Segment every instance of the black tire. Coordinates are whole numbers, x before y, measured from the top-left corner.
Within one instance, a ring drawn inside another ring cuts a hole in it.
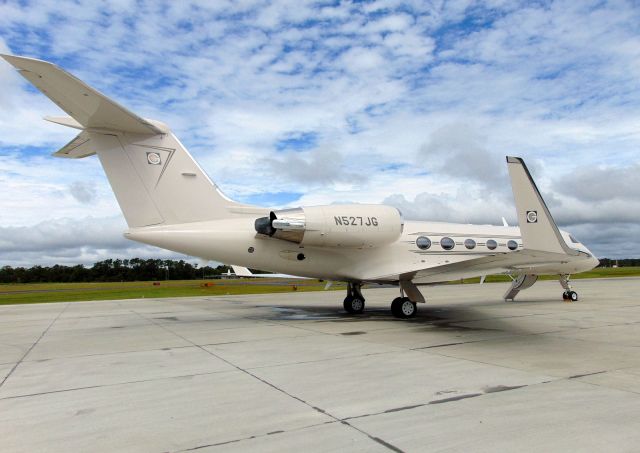
[[[401,318],[401,314],[400,305],[401,305],[403,300],[401,297],[397,297],[392,301],[391,306],[391,312],[393,316],[397,318]]]
[[[347,296],[344,300],[343,306],[346,312],[353,314],[359,314],[363,312],[365,307],[365,303],[364,299],[361,299],[357,297],[351,297]]]
[[[410,318],[415,316],[417,312],[417,307],[415,303],[411,301],[407,298],[399,298],[394,299],[391,305],[391,310],[394,317],[403,319]]]
[[[564,301],[569,300],[569,296],[568,291],[565,291],[562,295]]]
[[[578,295],[575,291],[570,291],[568,294],[569,299],[573,302],[575,302],[579,300]]]

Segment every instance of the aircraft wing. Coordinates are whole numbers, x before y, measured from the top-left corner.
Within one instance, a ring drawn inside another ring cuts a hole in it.
[[[376,277],[370,281],[409,280],[416,284],[429,284],[482,275],[505,273],[528,273],[532,274],[553,273],[553,266],[574,262],[589,257],[587,253],[571,248],[563,238],[524,162],[521,158],[508,156],[507,161],[523,244],[523,248],[517,251],[496,253],[479,256],[473,254],[465,255],[451,255],[449,262],[424,268],[402,270],[396,274]]]
[[[484,256],[413,271],[403,273],[398,276],[398,280],[411,280],[416,284],[424,284],[435,283],[490,274],[518,274],[525,273],[530,274],[545,273],[545,269],[559,264],[563,264],[583,258],[586,254],[580,251],[578,255],[570,255],[552,252],[522,249],[517,251]]]

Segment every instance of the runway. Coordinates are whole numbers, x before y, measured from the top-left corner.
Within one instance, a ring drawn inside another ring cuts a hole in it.
[[[272,451],[637,451],[640,438],[640,278],[575,280],[580,302],[563,303],[558,282],[540,282],[508,304],[501,300],[507,284],[459,285],[423,288],[428,300],[414,320],[395,320],[389,313],[389,301],[398,294],[396,289],[366,289],[367,312],[358,316],[346,315],[341,308],[342,292],[321,292],[0,306],[0,452],[65,451],[143,451],[147,452]]]

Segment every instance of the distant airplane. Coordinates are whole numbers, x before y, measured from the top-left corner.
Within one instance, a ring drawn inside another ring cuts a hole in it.
[[[275,278],[298,279],[309,279],[309,277],[302,277],[288,274],[276,273],[268,273],[260,274],[252,273],[248,268],[240,266],[235,265],[231,265],[234,272],[229,275],[235,275],[236,277],[257,278]]]
[[[360,288],[366,282],[398,285],[400,295],[391,302],[391,311],[395,317],[408,318],[416,315],[416,303],[426,302],[418,286],[492,274],[509,274],[515,279],[503,298],[514,299],[518,292],[531,286],[541,274],[557,275],[564,290],[563,299],[576,301],[579,297],[569,284],[569,274],[593,269],[599,262],[588,249],[567,232],[559,230],[521,158],[506,157],[520,227],[461,224],[404,220],[400,212],[392,206],[365,204],[341,204],[277,210],[241,204],[228,199],[207,176],[165,124],[158,121],[141,118],[51,63],[23,57],[2,55],[28,80],[67,113],[69,117],[45,117],[49,121],[80,130],[78,136],[55,153],[56,157],[83,158],[97,153],[129,227],[124,236],[133,240],[205,259],[313,278],[347,282],[347,294],[342,306],[349,313],[362,313],[366,303]]]

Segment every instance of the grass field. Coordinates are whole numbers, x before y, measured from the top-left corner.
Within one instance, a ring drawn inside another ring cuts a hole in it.
[[[314,291],[323,290],[327,283],[311,280],[244,279],[228,279],[223,280],[195,280],[175,281],[145,282],[49,283],[19,284],[0,284],[0,305],[54,302],[129,299],[138,298],[182,297],[193,296],[215,296],[222,295]],[[346,285],[339,283],[334,283],[330,289],[344,289]]]
[[[230,279],[226,280],[197,280],[175,281],[148,282],[69,283],[4,284],[0,284],[0,305],[77,301],[107,300],[144,298],[233,295],[239,294],[280,293],[299,291],[318,291],[324,289],[326,283],[315,280],[246,279]],[[608,278],[640,276],[640,267],[622,267],[620,268],[598,268],[588,272],[574,275],[571,279],[590,278]],[[509,276],[487,276],[486,282],[508,282]],[[346,285],[342,283],[333,283],[331,290],[344,290]],[[478,283],[480,278],[464,279],[463,283]],[[554,280],[554,276],[542,276],[542,280]],[[454,280],[453,284],[461,282]]]

